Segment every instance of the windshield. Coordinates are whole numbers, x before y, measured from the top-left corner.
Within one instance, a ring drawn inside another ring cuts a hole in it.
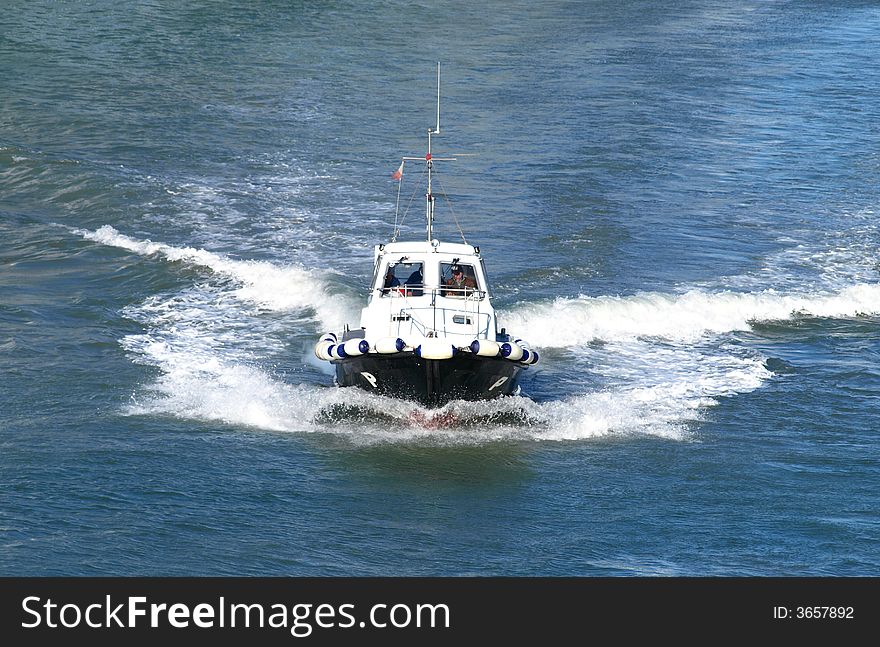
[[[409,262],[402,261],[389,263],[385,271],[382,287],[383,296],[391,295],[422,296],[424,287],[423,268],[421,262]]]
[[[449,297],[459,298],[475,294],[479,288],[474,267],[471,265],[453,262],[451,263],[441,263],[441,295]]]

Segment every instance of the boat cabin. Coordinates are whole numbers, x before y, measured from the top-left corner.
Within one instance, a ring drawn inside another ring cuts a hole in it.
[[[408,345],[416,345],[417,339],[443,337],[457,344],[466,345],[475,339],[496,339],[496,317],[490,301],[484,264],[478,248],[470,245],[435,241],[397,242],[376,246],[374,271],[368,304],[362,311],[361,326],[368,338],[396,337],[405,340]]]

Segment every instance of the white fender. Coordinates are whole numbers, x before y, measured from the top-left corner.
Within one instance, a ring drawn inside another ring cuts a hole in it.
[[[324,334],[316,345],[314,351],[317,358],[324,360],[329,360],[331,357],[329,352],[330,346],[337,344],[337,334],[330,332]]]
[[[530,365],[536,364],[539,360],[539,355],[535,350],[530,350],[528,358],[523,358],[523,363]]]
[[[522,358],[524,353],[522,347],[515,343],[509,342],[505,342],[501,344],[500,351],[502,356],[512,361],[518,361]]]
[[[497,342],[490,340],[474,340],[470,345],[471,352],[474,354],[485,357],[495,357],[499,355],[500,351],[500,347]]]
[[[377,340],[374,347],[377,353],[384,354],[391,354],[403,351],[405,344],[403,340],[399,338],[386,337]]]
[[[322,340],[317,343],[314,350],[315,354],[317,358],[325,361],[330,359],[329,348],[333,346],[335,342],[326,341],[322,339]]]
[[[455,352],[455,347],[446,340],[437,338],[427,338],[422,341],[420,345],[416,347],[415,352],[417,356],[427,359],[435,359],[440,360],[452,358]]]
[[[331,359],[343,359],[348,356],[344,349],[344,345],[342,344],[330,346],[327,352]]]
[[[343,349],[346,356],[356,356],[361,355],[369,351],[369,343],[364,339],[348,339],[342,346]]]

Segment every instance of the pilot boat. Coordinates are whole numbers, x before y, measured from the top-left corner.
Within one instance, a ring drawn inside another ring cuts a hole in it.
[[[440,66],[437,70],[437,125],[427,131],[427,153],[421,157],[404,157],[393,177],[400,182],[407,162],[424,165],[426,184],[426,239],[413,241],[397,241],[400,231],[397,219],[390,241],[375,246],[373,271],[367,304],[362,310],[359,325],[324,334],[315,346],[315,356],[335,366],[335,382],[342,387],[354,386],[375,393],[415,401],[429,407],[439,407],[453,400],[482,400],[517,393],[520,374],[540,359],[527,343],[499,327],[480,247],[464,243],[442,242],[433,236],[436,196],[432,190],[436,163],[456,161],[454,157],[433,157],[432,138],[440,134]]]

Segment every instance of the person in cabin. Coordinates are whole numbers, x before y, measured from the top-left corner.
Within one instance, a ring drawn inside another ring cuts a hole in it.
[[[473,292],[476,288],[476,281],[471,277],[465,275],[461,266],[457,265],[453,265],[451,269],[451,277],[444,282],[445,287],[444,296],[463,296]]]
[[[383,292],[387,293],[391,291],[392,288],[400,287],[400,281],[395,275],[394,271],[393,266],[389,265],[387,272],[385,276],[383,287]]]
[[[403,285],[406,286],[406,291],[409,296],[422,296],[423,292],[423,277],[421,267],[419,264],[416,269],[412,272]]]

